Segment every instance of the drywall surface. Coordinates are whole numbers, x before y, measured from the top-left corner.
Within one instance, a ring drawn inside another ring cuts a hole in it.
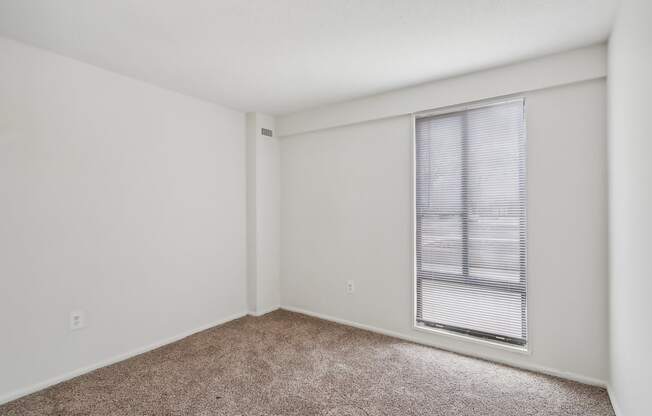
[[[412,192],[412,121],[410,116],[401,116],[292,136],[281,139],[282,225],[282,306],[363,325],[460,352],[545,371],[591,383],[604,384],[608,376],[607,279],[606,91],[604,78],[525,93],[527,102],[529,255],[528,262],[530,355],[510,351],[413,329]],[[346,280],[355,280],[355,293],[346,294]]]
[[[40,383],[215,323],[246,311],[245,244],[245,121],[244,114],[152,86],[13,41],[0,39],[0,244],[0,400],[16,396]],[[79,309],[85,311],[86,328],[69,331],[69,312]]]
[[[280,187],[280,146],[278,138],[261,135],[258,128],[257,146],[256,177],[257,207],[258,275],[259,286],[257,312],[262,313],[278,308],[280,301]],[[259,114],[259,120],[260,127],[275,130],[274,117]]]
[[[246,199],[247,203],[246,214],[246,222],[247,248],[246,252],[247,266],[247,309],[249,313],[255,314],[257,303],[258,286],[257,279],[257,233],[256,229],[257,221],[257,214],[256,203],[257,199],[256,178],[256,162],[258,127],[256,113],[246,113]]]
[[[606,73],[606,47],[603,43],[591,46],[529,60],[519,63],[476,72],[460,76],[339,103],[302,111],[278,117],[276,125],[280,136],[289,136],[317,130],[402,115],[474,101],[605,77]]]
[[[261,134],[262,128],[275,131],[275,117],[259,113],[247,113],[247,234],[248,238],[247,247],[248,305],[250,314],[259,315],[278,308],[280,303],[280,147],[278,139]]]
[[[650,268],[650,248],[652,244],[652,221],[649,216],[652,211],[652,116],[650,112],[650,98],[652,94],[652,25],[652,3],[646,0],[624,0],[609,45],[609,113],[610,251],[610,343],[611,357],[610,392],[613,400],[620,411],[619,416],[638,416],[649,415],[652,408],[652,322],[652,282]]]

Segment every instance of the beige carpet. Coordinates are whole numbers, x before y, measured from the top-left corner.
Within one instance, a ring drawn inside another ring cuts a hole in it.
[[[326,416],[427,415],[502,415],[583,415],[598,416],[614,414],[605,390],[458,355],[286,311],[276,311],[259,318],[245,317],[205,331],[156,350],[79,377],[0,407],[0,415],[320,415]]]

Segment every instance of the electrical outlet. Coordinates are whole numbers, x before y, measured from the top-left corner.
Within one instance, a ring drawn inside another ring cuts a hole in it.
[[[349,280],[346,284],[346,293],[350,294],[353,293],[354,293],[355,289],[354,282],[353,280]]]
[[[70,313],[70,330],[77,330],[85,327],[86,325],[85,316],[83,311],[81,310],[75,310]]]

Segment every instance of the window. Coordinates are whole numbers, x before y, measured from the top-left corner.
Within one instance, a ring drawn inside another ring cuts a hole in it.
[[[436,328],[500,342],[523,346],[527,344],[527,300],[526,257],[527,253],[526,188],[526,136],[523,98],[487,104],[441,114],[416,117],[415,121],[416,229],[416,321],[418,326]]]

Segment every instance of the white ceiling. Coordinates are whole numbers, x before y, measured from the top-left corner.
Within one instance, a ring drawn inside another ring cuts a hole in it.
[[[145,81],[241,110],[281,114],[371,94],[603,41],[609,34],[618,0],[137,0],[0,0],[0,34]]]

